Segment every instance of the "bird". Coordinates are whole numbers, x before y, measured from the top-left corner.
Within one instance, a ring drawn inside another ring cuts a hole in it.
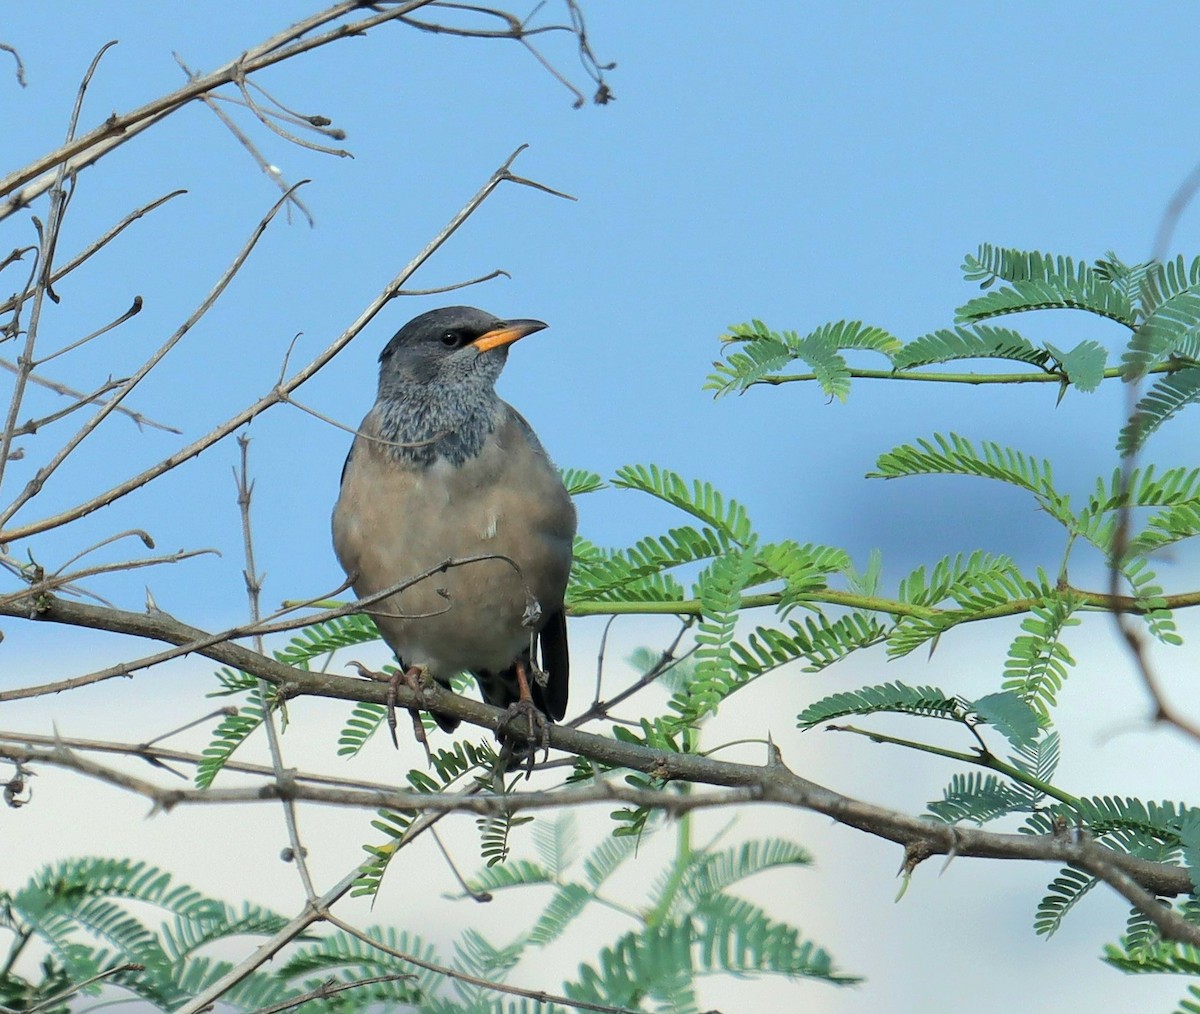
[[[449,566],[371,605],[368,610],[382,637],[395,654],[401,677],[415,688],[422,673],[448,688],[452,677],[466,670],[474,676],[485,702],[528,717],[529,744],[505,741],[511,771],[530,750],[536,725],[564,718],[568,699],[569,659],[564,604],[576,527],[576,510],[559,474],[528,422],[494,390],[513,343],[548,326],[538,319],[501,319],[475,307],[449,306],[425,312],[401,327],[381,351],[377,399],[361,423],[346,460],[332,520],[333,547],[356,593],[361,599],[445,564]],[[452,732],[459,724],[454,717],[432,714],[441,729]],[[428,751],[417,711],[413,726]],[[535,638],[540,649],[540,668],[532,651]]]

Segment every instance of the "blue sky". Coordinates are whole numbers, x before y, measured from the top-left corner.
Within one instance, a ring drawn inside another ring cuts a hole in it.
[[[973,294],[958,265],[982,241],[1093,258],[1113,249],[1130,262],[1148,256],[1164,204],[1200,157],[1192,110],[1200,11],[1172,4],[788,4],[766,0],[629,5],[592,1],[584,6],[596,55],[619,64],[609,75],[616,102],[573,110],[568,93],[515,44],[449,39],[394,26],[267,72],[260,81],[293,108],[325,114],[346,130],[353,161],[296,149],[239,117],[289,179],[312,178],[303,195],[318,225],[274,223],[235,285],[129,404],[196,437],[271,387],[294,335],[297,362],[325,347],[518,144],[530,144],[516,170],[580,198],[572,203],[513,186],[495,195],[411,284],[436,287],[503,267],[513,275],[452,297],[506,316],[543,318],[552,326],[516,348],[500,386],[535,426],[557,462],[608,473],[625,462],[656,462],[711,481],[746,503],[766,535],[847,546],[859,562],[880,546],[892,577],[944,553],[981,547],[1054,567],[1062,540],[1022,496],[971,480],[868,482],[862,476],[890,446],[946,429],[1051,456],[1064,483],[1081,490],[1110,469],[1123,392],[1068,396],[1057,408],[1049,386],[1010,390],[857,383],[847,405],[827,405],[816,388],[760,389],[716,403],[700,388],[726,326],[753,318],[803,332],[835,319],[865,319],[907,340],[951,322],[954,307]],[[82,386],[131,369],[191,312],[277,194],[215,117],[198,104],[83,175],[60,246],[70,253],[131,208],[179,186],[190,193],[147,218],[67,284],[49,319],[53,345],[78,337],[143,294],[147,309],[131,324],[62,362],[59,378]],[[197,69],[211,68],[317,5],[263,1],[255,4],[7,4],[0,37],[23,54],[30,87],[18,89],[0,52],[0,112],[8,167],[59,144],[78,79],[101,43],[119,38],[96,74],[82,120],[88,126],[181,83],[172,50]],[[163,549],[217,545],[227,554],[98,586],[136,609],[148,582],[161,606],[202,625],[235,622],[244,615],[230,445],[178,470],[164,482],[94,515],[67,540],[41,543],[47,563],[132,524],[149,529]],[[328,543],[328,516],[349,437],[296,411],[279,407],[252,425],[258,551],[268,604],[325,590],[341,578]],[[373,401],[377,351],[406,319],[447,299],[400,299],[297,397],[353,426]],[[47,485],[39,511],[66,505],[171,452],[178,439],[115,421],[93,438],[91,451]],[[581,503],[582,532],[599,543],[624,543],[674,519],[629,494],[606,493]],[[1118,349],[1122,333],[1100,321],[1045,314],[1026,333],[1068,347],[1088,337]],[[1188,415],[1151,445],[1151,460],[1185,463],[1193,419]],[[1200,252],[1200,208],[1183,214],[1172,250]],[[6,650],[31,658],[37,633],[8,625]],[[569,46],[558,41],[546,53],[586,88]],[[1185,557],[1164,575],[1172,586],[1190,580]],[[4,244],[30,241],[12,218]],[[33,464],[18,463],[9,481],[26,479]]]

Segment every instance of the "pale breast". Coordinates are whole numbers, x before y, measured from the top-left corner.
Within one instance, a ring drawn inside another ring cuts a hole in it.
[[[512,410],[502,405],[502,417],[479,455],[455,467],[440,458],[426,468],[403,462],[378,443],[358,437],[347,466],[333,520],[334,548],[347,574],[356,574],[355,590],[361,597],[437,568],[442,568],[370,610],[386,641],[407,664],[422,664],[445,676],[462,669],[503,670],[528,644],[532,631],[521,624],[531,595],[546,616],[560,607],[570,567],[576,513],[557,472]],[[373,418],[368,414],[363,431],[368,432]]]

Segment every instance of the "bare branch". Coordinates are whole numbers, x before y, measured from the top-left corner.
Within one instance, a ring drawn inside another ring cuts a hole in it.
[[[34,746],[59,747],[74,751],[105,753],[142,760],[154,767],[167,768],[166,761],[196,766],[207,760],[203,755],[153,745],[164,739],[213,718],[237,710],[232,708],[223,708],[142,743],[95,740],[58,735],[50,736],[23,732],[0,730],[0,742]],[[309,782],[343,788],[370,791],[391,791],[395,784],[374,782],[351,778],[297,770],[290,774],[295,782]],[[274,767],[230,759],[224,762],[224,770],[270,777],[274,775]]]
[[[57,302],[58,297],[53,292],[52,266],[60,230],[70,194],[62,188],[68,175],[67,163],[59,163],[53,175],[49,215],[45,229],[41,231],[31,313],[23,352],[16,362],[18,368],[3,432],[0,436],[0,487],[10,455],[11,443],[30,374],[35,366],[34,353],[44,300],[48,297]],[[77,91],[66,135],[68,144],[73,140],[87,89],[102,57],[116,42],[109,42],[103,46],[93,59]]]
[[[214,95],[206,94],[199,97],[251,156],[261,169],[285,194],[289,194],[291,202],[305,217],[310,227],[316,225],[313,217],[306,205],[295,194],[278,169],[263,156],[254,143],[216,103]],[[178,64],[190,80],[197,76],[183,61],[178,54],[173,54]]]
[[[69,411],[87,404],[106,404],[100,395],[114,389],[124,383],[125,379],[108,382],[91,395],[76,390],[64,384],[46,378],[31,372],[28,377],[29,382],[59,394],[77,399],[79,403],[70,407]],[[115,411],[127,417],[139,427],[149,427],[176,434],[182,433],[179,429],[154,421],[139,413],[118,404]],[[0,358],[0,367],[14,373],[18,371],[17,365],[9,360]],[[40,421],[41,425],[60,416],[55,415]],[[28,424],[18,428],[15,435],[20,435]]]
[[[143,307],[143,300],[140,295],[136,295],[130,307],[114,320],[98,329],[37,361],[34,365],[39,366],[71,351],[121,325],[140,313]]]
[[[53,271],[51,275],[51,283],[56,282],[78,267],[110,242],[131,224],[175,197],[186,194],[186,190],[179,189],[162,196],[131,212],[63,266]],[[19,302],[32,297],[33,289],[27,289],[24,293],[0,302],[0,313],[8,312],[17,306]],[[25,248],[31,250],[36,248]]]
[[[94,404],[101,401],[101,396],[121,386],[127,378],[110,379],[89,394],[81,394],[77,400],[52,413],[42,417],[30,419],[16,427],[13,432],[14,438],[37,433],[40,429],[61,419],[90,404]]]
[[[547,730],[552,747],[615,767],[645,772],[665,781],[686,781],[739,790],[718,796],[691,794],[704,805],[751,800],[785,805],[824,814],[843,824],[905,846],[917,861],[938,854],[1000,859],[1066,862],[1085,868],[1096,859],[1087,849],[1104,847],[1057,835],[1006,834],[935,823],[850,798],[795,774],[786,767],[773,747],[767,765],[757,766],[659,750],[586,733],[560,725],[551,725]],[[233,643],[225,642],[198,649],[203,655],[274,682],[284,698],[306,695],[385,704],[391,694],[399,707],[432,710],[493,731],[508,728],[508,712],[452,693],[433,684],[420,690],[295,669]],[[37,615],[44,620],[107,629],[179,643],[199,640],[200,632],[161,615],[146,616],[50,598]],[[1191,879],[1184,868],[1151,862],[1105,849],[1103,859],[1154,895],[1177,895],[1191,891]],[[371,791],[354,800],[358,805],[461,809],[459,802],[435,795],[412,799],[400,793],[382,797]],[[481,807],[562,805],[564,799],[526,794],[476,804]],[[189,789],[166,793],[143,782],[135,791],[144,790],[163,807],[186,800]],[[37,758],[83,770],[86,760],[62,751],[42,751]],[[688,806],[670,792],[641,798],[656,805]],[[320,801],[347,804],[347,793],[330,793]],[[616,786],[591,789],[597,796],[631,790]],[[27,760],[31,754],[4,747],[4,755]],[[0,605],[0,614],[19,615],[19,605]],[[218,795],[242,790],[207,790],[204,797],[213,802]],[[316,798],[317,789],[304,789],[304,798]],[[1196,943],[1200,943],[1200,927],[1190,927]],[[108,769],[84,772],[103,778]],[[530,795],[530,803],[514,802]],[[262,794],[274,795],[269,786]]]
[[[111,614],[134,619],[134,626],[141,628],[143,620],[160,621],[154,628],[194,631],[198,637],[175,642],[172,636],[155,637],[151,635],[153,639],[176,643],[176,647],[126,663],[121,663],[77,677],[48,684],[0,692],[0,702],[44,696],[122,676],[192,652],[206,653],[213,646],[242,637],[284,632],[358,612],[370,612],[370,606],[396,593],[449,569],[501,559],[519,571],[512,559],[499,554],[482,554],[474,557],[450,559],[361,599],[322,612],[288,620],[243,625],[212,634],[185,625],[159,609],[142,614],[113,609]],[[12,601],[0,599],[0,615],[14,615],[26,618],[41,616],[54,599],[42,600],[28,588],[19,596],[12,596]],[[282,616],[326,599],[327,595],[312,600],[291,604],[274,615]],[[120,623],[114,626],[96,618],[95,628],[129,633],[132,628]],[[332,595],[350,586],[348,578]],[[262,658],[262,654],[249,652],[251,658]]]
[[[27,87],[27,82],[25,74],[25,68],[19,53],[12,45],[0,42],[0,51],[7,52],[12,55],[16,65],[15,73],[17,82],[22,88]]]
[[[267,128],[286,140],[299,146],[321,153],[335,156],[353,158],[352,153],[344,149],[337,149],[306,140],[286,130],[274,122],[273,118],[264,113],[251,95],[247,87],[244,74],[235,75],[235,80],[246,106],[259,120]]]
[[[37,1012],[51,1009],[59,1005],[63,1001],[89,986],[125,972],[144,970],[144,965],[133,963],[126,963],[121,965],[109,968],[77,983],[70,986],[61,992],[45,999],[33,1006],[24,1009],[25,1014],[33,1014]]]
[[[240,452],[240,469],[234,469],[238,508],[240,512],[245,560],[244,577],[252,625],[261,623],[260,601],[262,581],[255,564],[251,517],[251,504],[254,483],[249,479],[248,456],[250,439],[244,434],[240,434],[237,441]],[[292,784],[291,774],[285,772],[279,733],[275,723],[274,709],[270,705],[267,680],[260,679],[258,683],[275,783],[281,793]],[[291,849],[305,895],[311,902],[317,899],[307,862],[307,851],[300,838],[295,807],[292,799],[285,796],[283,800],[284,821]],[[266,654],[262,633],[256,633],[253,638],[255,649],[260,655]]]
[[[321,35],[309,35],[314,31],[362,8],[361,0],[343,0],[327,9],[296,23],[214,71],[200,77],[168,95],[161,96],[127,114],[110,116],[102,125],[32,162],[0,180],[0,196],[9,198],[0,207],[0,220],[29,204],[53,185],[56,167],[65,166],[73,173],[82,170],[194,99],[234,80],[237,75],[249,74],[335,41],[359,36],[388,21],[397,19],[428,4],[433,0],[411,0],[357,21],[344,23]]]
[[[352,989],[360,988],[364,986],[415,978],[412,973],[384,975],[360,979],[348,982],[340,982],[335,978],[326,979],[319,987],[285,1001],[248,1012],[248,1014],[277,1014],[313,1000],[324,999]]]
[[[85,438],[111,414],[120,402],[165,357],[217,300],[248,258],[269,224],[286,201],[286,197],[280,199],[259,222],[235,258],[192,314],[134,373],[118,391],[57,453],[51,460],[41,467],[25,488],[0,515],[0,525],[7,523],[19,509],[37,495],[44,483]]]

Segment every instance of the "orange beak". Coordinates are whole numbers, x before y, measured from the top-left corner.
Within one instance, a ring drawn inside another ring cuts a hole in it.
[[[510,344],[530,334],[548,327],[547,323],[531,319],[519,319],[505,322],[499,327],[485,333],[475,340],[473,344],[479,353]]]

